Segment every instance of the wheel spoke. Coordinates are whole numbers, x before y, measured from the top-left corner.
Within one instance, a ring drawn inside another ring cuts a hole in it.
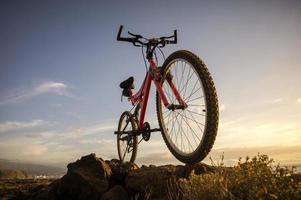
[[[196,81],[194,85],[190,95],[189,96],[185,98],[185,94],[183,95],[184,101],[189,98],[195,93],[194,90],[198,82],[198,79],[196,79]]]
[[[201,140],[198,136],[193,129],[189,124],[187,121],[187,120],[184,119],[185,122],[188,128],[189,127],[191,131],[192,129],[192,133],[194,133],[194,134],[198,139],[200,142]],[[195,138],[194,139],[196,143],[198,147],[199,144],[196,142]],[[184,114],[187,119],[185,112]]]
[[[203,129],[198,125],[202,123],[197,122],[194,117],[190,112],[188,112],[193,119],[193,120],[197,125],[202,132],[203,132]],[[203,123],[202,125],[204,126]]]
[[[186,118],[198,124],[205,126],[205,125],[201,123],[190,118],[186,116]],[[180,115],[182,115],[181,113]]]
[[[168,126],[170,122],[170,117],[172,114],[172,113],[171,111],[168,115],[167,122],[167,129],[168,127]]]
[[[186,63],[184,63],[185,65],[183,65],[183,62],[182,63],[182,69],[181,67],[182,71],[180,81],[180,82],[177,88],[181,88],[183,78],[184,74],[186,68]]]
[[[186,138],[192,149],[193,152],[194,150],[191,144],[189,139],[185,133],[185,131],[183,131],[182,124],[181,126],[183,118],[183,117],[182,115],[181,119],[181,125],[177,119],[176,119],[178,123],[178,124],[182,131],[181,132],[181,140],[183,140],[182,136],[182,132],[183,134]]]
[[[174,116],[178,113],[173,112],[174,119],[177,119],[178,114],[177,116]],[[178,131],[176,134],[175,132],[176,141],[178,136]],[[174,129],[175,125],[175,121],[174,121],[172,129],[176,130]],[[172,132],[170,136],[171,136],[172,139],[172,136],[173,132],[171,131]]]
[[[201,87],[199,87],[199,88],[187,97],[183,100],[186,101],[188,98],[188,101],[190,97],[191,98],[195,93],[201,89]]]
[[[193,106],[199,106],[197,107],[201,106],[204,107],[206,105],[202,104],[200,105],[188,104],[188,107]]]
[[[203,98],[203,96],[199,97],[198,97],[188,101],[186,103],[190,102]]]
[[[189,81],[192,77],[194,74],[193,72],[187,80],[185,85],[183,85],[183,87],[180,91],[181,94],[184,89],[184,96],[188,87],[187,86]],[[190,75],[191,68],[189,68],[190,71],[189,72]]]
[[[169,133],[167,130],[167,132],[169,136],[168,136],[169,138],[170,136],[171,140],[174,132],[173,131],[175,127],[173,124],[171,129]],[[172,112],[172,119],[174,118],[174,112]],[[172,121],[173,121],[174,120],[172,120]]]
[[[188,109],[186,109],[187,111],[201,116],[205,116],[205,114],[198,113],[190,110]]]

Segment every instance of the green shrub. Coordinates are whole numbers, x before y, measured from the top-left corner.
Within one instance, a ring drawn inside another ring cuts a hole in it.
[[[301,199],[301,187],[300,174],[296,175],[292,169],[281,167],[279,165],[274,165],[274,161],[265,155],[258,155],[251,159],[247,157],[244,162],[240,159],[234,167],[223,167],[222,163],[216,166],[216,173],[207,173],[200,175],[191,174],[188,179],[181,179],[177,182],[183,193],[183,199],[196,200],[200,199],[203,200],[208,200],[212,199],[217,200],[221,199],[248,200],[267,200],[271,199],[296,200]]]

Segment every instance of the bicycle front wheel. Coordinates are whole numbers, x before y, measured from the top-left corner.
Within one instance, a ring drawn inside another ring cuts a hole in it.
[[[166,80],[166,77],[172,77],[172,81],[184,101],[187,105],[187,108],[181,109],[169,109],[165,107],[158,93],[156,95],[156,101],[157,115],[163,138],[168,148],[175,157],[182,162],[191,164],[196,163],[204,159],[210,151],[214,143],[217,134],[218,122],[218,101],[215,87],[211,76],[203,61],[194,54],[188,51],[182,50],[173,53],[166,59],[162,67],[162,87],[167,97],[170,104],[179,104],[171,88]]]

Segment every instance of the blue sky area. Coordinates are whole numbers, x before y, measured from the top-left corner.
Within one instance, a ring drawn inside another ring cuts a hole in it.
[[[141,34],[147,37],[167,35],[171,35],[174,29],[178,29],[178,44],[168,46],[164,50],[166,56],[175,50],[186,49],[198,55],[206,62],[215,82],[220,102],[220,124],[218,136],[210,156],[217,158],[224,152],[226,161],[230,163],[240,156],[254,155],[258,152],[267,153],[282,163],[301,163],[301,62],[300,58],[301,46],[301,2],[296,0],[278,1],[214,1],[40,1],[15,1],[3,0],[0,4],[0,158],[50,164],[64,164],[92,151],[107,159],[117,157],[116,139],[113,134],[120,114],[131,107],[127,101],[120,102],[121,91],[118,84],[130,76],[134,76],[137,89],[146,73],[140,49],[115,40],[120,23],[127,30]],[[153,136],[149,143],[142,143],[138,153],[138,163],[177,163],[165,146],[162,138],[159,134]],[[153,127],[157,127],[154,102],[152,97],[147,115]]]

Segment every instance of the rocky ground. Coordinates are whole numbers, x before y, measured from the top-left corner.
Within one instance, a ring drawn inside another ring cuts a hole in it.
[[[48,185],[54,181],[56,179],[36,179],[28,178],[30,179],[25,179],[21,178],[23,179],[0,179],[0,198],[1,200],[12,199],[27,199],[27,197],[31,194],[36,192],[47,185]]]
[[[228,179],[227,184],[231,183],[240,185],[248,189],[243,192],[239,189],[240,194],[247,192],[249,187],[253,186],[257,188],[259,183],[254,185],[254,181],[263,177],[255,174],[257,173],[261,174],[260,167],[267,162],[261,162],[254,165],[255,161],[251,163],[246,162],[237,167],[230,168],[221,166],[215,167],[200,163],[192,165],[172,165],[156,166],[152,165],[139,167],[135,164],[131,163],[121,163],[118,159],[106,160],[97,157],[93,154],[85,156],[73,163],[71,163],[67,166],[68,170],[66,174],[59,179],[0,179],[0,199],[7,199],[54,200],[58,199],[75,200],[118,200],[179,199],[178,197],[182,195],[179,185],[175,184],[178,179],[196,177],[195,175],[205,174],[201,179],[202,186],[208,186],[211,190],[204,190],[206,194],[210,191],[213,196],[224,191],[225,187],[219,187],[215,181],[223,182],[227,171],[231,176],[227,177],[235,179]],[[291,179],[287,179],[285,175],[279,178],[277,174],[278,179],[270,179],[276,181],[280,181],[281,185],[275,189],[280,190],[277,194],[280,198],[284,191],[287,195],[281,199],[296,199],[301,199],[295,192],[300,192],[296,187],[296,183],[300,186],[301,174],[292,174]],[[227,189],[229,194],[236,194],[236,190]],[[246,177],[252,179],[244,184],[239,181],[245,181]],[[219,195],[219,197],[214,199],[229,199],[222,195]],[[253,169],[256,173],[251,176],[244,176],[244,174],[253,173]],[[246,165],[251,166],[250,170],[244,170]],[[290,184],[290,187],[279,187],[284,184]],[[291,186],[295,188],[292,193],[286,190],[291,189]],[[268,175],[273,172],[268,170],[264,175]],[[234,176],[242,172],[242,176]],[[266,164],[264,169],[269,169]],[[298,181],[291,183],[293,179]],[[276,197],[274,192],[272,196]],[[295,198],[286,198],[291,196]],[[200,198],[191,198],[195,200]],[[279,172],[284,173],[281,169]],[[285,182],[286,178],[289,182]],[[195,189],[199,189],[198,185]],[[210,176],[212,178],[206,179]]]
[[[70,199],[77,200],[88,199],[115,200],[119,199],[124,200],[135,199],[166,199],[167,195],[167,188],[168,182],[179,178],[188,177],[193,170],[195,174],[200,174],[206,172],[214,171],[216,168],[201,163],[193,165],[180,165],[176,166],[172,165],[156,166],[152,165],[139,167],[135,164],[127,163],[121,163],[115,159],[109,161],[98,158],[94,154],[90,154],[73,163],[69,163],[67,174],[60,179],[54,180],[15,180],[16,182],[7,179],[1,186],[0,193],[0,197],[4,199],[31,199],[35,200],[46,199]]]

